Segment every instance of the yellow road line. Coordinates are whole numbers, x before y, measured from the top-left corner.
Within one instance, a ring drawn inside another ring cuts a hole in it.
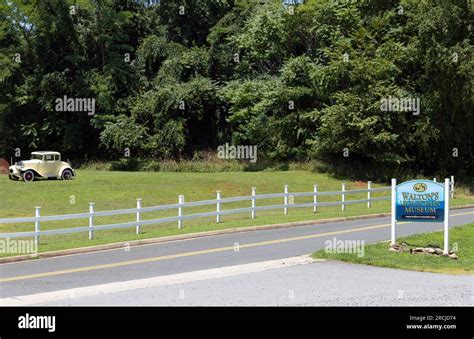
[[[474,212],[467,212],[463,213],[449,215],[451,216],[449,217],[458,216],[472,214],[474,214]]]
[[[23,275],[5,278],[0,279],[0,282],[7,282],[59,275],[73,273],[88,271],[139,264],[146,263],[191,256],[227,251],[234,250],[234,246],[228,246],[217,248],[175,254],[134,260],[98,265],[69,269],[33,274],[27,275]],[[321,237],[342,234],[362,231],[387,227],[391,224],[380,224],[382,225],[377,225],[352,229],[302,236],[279,239],[252,243],[239,245],[239,248],[248,248],[275,244]]]
[[[118,267],[159,261],[184,257],[220,252],[234,250],[234,246],[223,247],[196,251],[186,252],[175,254],[127,261],[98,265],[62,270],[10,277],[0,279],[0,282],[7,282],[60,275],[71,273],[83,272],[108,268]],[[343,234],[388,227],[391,225],[389,224],[379,224],[381,225],[376,225],[344,230],[328,232],[303,236],[292,237],[274,240],[265,241],[239,245],[239,248],[249,248],[302,240],[327,236]],[[474,212],[468,212],[452,215],[450,217],[463,215],[474,214]],[[397,224],[406,224],[411,222],[401,222]]]

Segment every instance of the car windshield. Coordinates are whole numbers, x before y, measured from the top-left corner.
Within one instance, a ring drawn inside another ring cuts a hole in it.
[[[42,155],[36,154],[31,154],[31,160],[42,160]]]

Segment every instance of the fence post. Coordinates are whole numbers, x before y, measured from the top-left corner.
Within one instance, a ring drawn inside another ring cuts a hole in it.
[[[217,199],[216,210],[217,213],[216,218],[216,223],[220,223],[220,205],[221,195],[221,191],[217,190],[219,191],[216,191],[217,195]]]
[[[252,198],[252,210],[251,215],[252,219],[255,219],[256,215],[255,211],[256,203],[255,194],[256,196],[256,187],[252,187],[252,194],[251,192]]]
[[[369,189],[367,196],[368,201],[367,204],[367,208],[370,208],[371,206],[371,200],[370,202],[371,196],[371,190],[370,192],[372,182],[370,181],[368,181],[368,191]]]
[[[284,215],[287,215],[288,213],[288,189],[289,185],[285,185],[284,188],[284,194],[285,192],[284,201],[284,206],[285,204],[284,211]]]
[[[40,218],[40,213],[41,207],[37,206],[36,208],[35,206],[35,219],[36,217],[35,224],[35,237],[34,241],[35,245],[35,248],[38,249],[39,241],[40,235],[39,237],[40,227],[40,221],[37,219]]]
[[[137,208],[136,219],[137,223],[136,228],[136,234],[140,234],[140,220],[141,222],[140,210],[142,207],[142,200],[141,198],[137,198]]]
[[[92,240],[94,236],[93,230],[94,224],[94,215],[93,217],[94,211],[94,203],[89,203],[89,214],[90,212],[89,221],[89,240]]]
[[[451,176],[450,184],[451,198],[452,200],[454,197],[454,176]]]
[[[179,195],[178,200],[179,207],[178,208],[178,228],[182,228],[183,221],[182,220],[182,206],[180,205],[184,204],[184,195]]]
[[[343,181],[342,186],[342,198],[341,202],[342,200],[341,210],[344,211],[345,211],[345,203],[344,205],[345,199],[345,184]]]
[[[314,206],[313,207],[313,213],[316,213],[317,211],[317,199],[318,185],[316,184],[314,185],[313,186],[313,190],[314,194],[313,201]]]

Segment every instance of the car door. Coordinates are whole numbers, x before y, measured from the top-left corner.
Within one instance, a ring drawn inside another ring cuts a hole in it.
[[[53,154],[45,154],[43,158],[43,162],[42,167],[44,173],[40,173],[44,176],[47,177],[55,177],[57,176],[56,169],[57,162],[55,159],[55,155]]]

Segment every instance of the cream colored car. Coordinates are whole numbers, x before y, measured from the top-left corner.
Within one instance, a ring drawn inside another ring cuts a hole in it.
[[[68,180],[72,179],[75,175],[75,171],[69,163],[61,161],[61,155],[57,152],[42,151],[40,152],[32,152],[30,160],[21,161],[9,167],[9,178],[12,180],[17,180],[21,179],[26,182],[30,182],[37,178],[57,179]]]

